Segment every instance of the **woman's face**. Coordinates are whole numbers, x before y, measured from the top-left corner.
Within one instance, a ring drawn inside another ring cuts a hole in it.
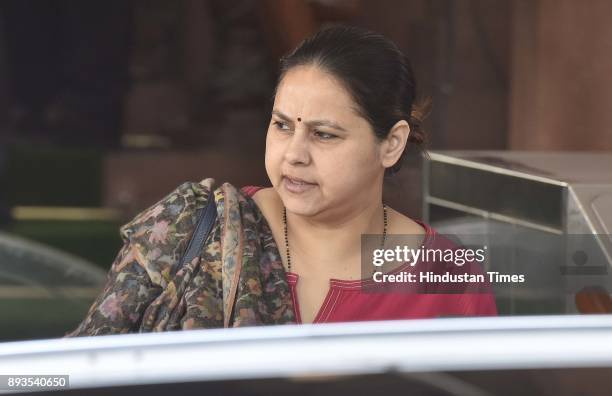
[[[304,216],[315,216],[330,208],[332,213],[342,208],[358,210],[377,191],[376,186],[381,185],[384,169],[380,157],[380,146],[370,124],[355,111],[356,105],[344,87],[329,74],[314,66],[299,66],[289,70],[278,86],[269,127],[267,132],[265,164],[268,177],[288,211]]]

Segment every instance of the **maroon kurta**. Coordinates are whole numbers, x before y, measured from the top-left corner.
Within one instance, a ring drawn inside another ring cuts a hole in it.
[[[374,293],[363,287],[365,282],[372,282],[371,279],[365,280],[341,280],[332,278],[329,282],[329,288],[326,296],[313,322],[318,323],[423,318],[430,318],[442,316],[475,316],[498,315],[494,297],[491,292],[457,293],[420,293],[403,291]],[[436,234],[435,230],[428,225],[418,220],[414,220],[425,229],[426,235],[423,244],[425,248],[439,248],[443,249],[452,247],[447,239],[439,238],[433,238]],[[297,322],[302,324],[296,290],[300,275],[292,272],[287,272],[287,280],[290,286]],[[247,186],[241,189],[245,194],[252,196],[263,187]],[[395,273],[410,269],[410,265],[407,263],[387,273]],[[488,283],[484,290],[490,290]]]

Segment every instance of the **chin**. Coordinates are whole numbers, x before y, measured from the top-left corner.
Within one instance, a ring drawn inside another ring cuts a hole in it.
[[[280,192],[279,195],[287,211],[297,215],[304,216],[312,216],[316,214],[320,211],[320,202],[313,202],[309,199],[305,200],[299,197],[290,196],[285,192]]]
[[[310,217],[316,215],[319,211],[315,208],[307,207],[300,205],[293,205],[291,206],[286,206],[287,210],[287,212],[291,212],[293,214],[305,217]]]

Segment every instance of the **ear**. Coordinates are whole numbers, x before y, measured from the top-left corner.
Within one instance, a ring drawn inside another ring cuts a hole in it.
[[[410,133],[410,128],[408,124],[405,120],[400,120],[392,127],[390,132],[381,145],[381,164],[386,168],[393,166],[400,158],[407,143],[408,137]]]

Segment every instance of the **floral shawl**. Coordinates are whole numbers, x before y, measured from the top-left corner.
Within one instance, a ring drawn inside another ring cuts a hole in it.
[[[119,229],[124,243],[108,273],[106,284],[83,320],[74,331],[66,333],[66,337],[139,332],[163,331],[296,323],[289,287],[278,249],[268,224],[253,200],[227,182],[213,190],[214,179],[208,178],[198,183],[188,182],[183,184],[159,202],[138,215]],[[217,219],[200,255],[177,271],[177,265],[185,251],[197,222],[196,210],[205,206],[212,194],[217,207]]]

